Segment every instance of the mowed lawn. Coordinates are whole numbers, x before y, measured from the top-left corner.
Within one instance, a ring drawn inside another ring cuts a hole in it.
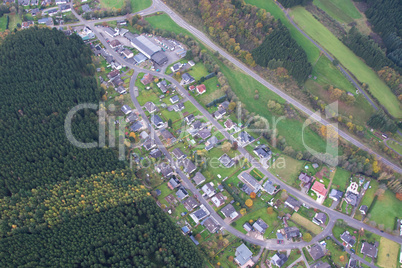
[[[381,237],[380,242],[379,248],[377,265],[384,268],[396,268],[398,262],[400,250],[400,245],[397,243],[383,237]]]
[[[137,12],[147,8],[151,6],[152,2],[152,0],[129,0],[131,1],[132,13]],[[100,0],[101,7],[103,8],[110,9],[114,8],[118,9],[123,7],[124,5],[125,0]]]
[[[299,6],[292,9],[290,13],[294,20],[299,26],[302,29],[310,36],[319,43],[330,53],[336,57],[341,63],[344,66],[361,82],[369,85],[368,89],[388,111],[392,115],[397,118],[402,118],[402,109],[400,109],[399,103],[396,97],[386,85],[384,82],[382,82],[375,72],[371,69],[348,48],[339,40],[324,26],[318,21],[304,8]]]
[[[0,17],[0,31],[5,31],[6,29],[7,15],[2,15],[4,16]]]
[[[389,147],[390,147],[397,152],[402,155],[402,146],[401,144],[391,140],[390,140],[386,142]]]
[[[351,22],[355,19],[358,19],[362,17],[362,16],[354,5],[352,1],[350,0],[314,0],[313,3],[315,5],[326,12],[329,15],[336,20],[337,20],[341,23],[345,23],[347,24]]]
[[[154,16],[146,17],[145,20],[149,22],[153,27],[160,29],[162,29],[179,34],[179,33],[188,34],[192,36],[188,31],[182,28],[173,21],[168,15],[164,14]]]
[[[311,231],[313,234],[318,235],[323,230],[319,226],[315,224],[311,221],[297,213],[293,213],[293,214],[290,219],[296,223],[300,225],[309,231]]]
[[[278,221],[277,216],[277,212],[273,211],[272,215],[267,213],[267,209],[268,208],[264,207],[243,216],[238,220],[237,219],[235,228],[241,232],[246,234],[248,232],[241,226],[245,223],[250,221],[251,220],[256,221],[260,218],[269,226],[264,235],[264,237],[266,237],[277,227],[274,223],[274,221]]]
[[[298,176],[302,170],[303,166],[303,162],[292,158],[288,156],[284,155],[282,155],[278,158],[284,158],[284,165],[277,164],[283,160],[277,160],[268,170],[276,176],[279,175],[279,178],[286,182],[288,184],[294,186],[300,183],[298,181]]]
[[[337,168],[334,176],[333,179],[331,187],[333,189],[337,189],[344,192],[344,191],[349,183],[349,180],[351,176],[351,172],[348,171],[341,168]]]

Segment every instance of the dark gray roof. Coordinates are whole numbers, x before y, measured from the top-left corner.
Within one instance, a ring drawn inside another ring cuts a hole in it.
[[[185,119],[187,122],[187,124],[191,124],[190,123],[195,120],[195,118],[193,114],[191,114],[187,116],[186,115]]]
[[[250,184],[248,185],[255,189],[259,187],[259,183],[258,182],[253,176],[246,172],[244,172],[239,175],[239,176],[245,183]]]
[[[228,217],[235,216],[234,212],[235,213],[237,214],[237,212],[233,206],[232,204],[229,204],[227,205],[226,206],[222,208],[221,213],[226,217]]]
[[[218,142],[218,139],[214,136],[213,136],[207,140],[205,144],[206,144],[206,145],[205,149],[208,150],[212,149]]]
[[[161,65],[165,64],[168,60],[168,59],[165,53],[161,51],[157,51],[159,52],[154,53],[151,58],[156,64]]]
[[[176,95],[172,97],[171,96],[170,101],[173,103],[175,103],[179,101],[180,99],[178,95]]]
[[[254,148],[254,152],[261,158],[269,158],[272,154],[272,153],[270,149],[267,145],[263,144],[262,145],[258,145],[258,146]]]
[[[209,129],[203,129],[199,131],[198,134],[201,139],[205,139],[211,136],[211,130]]]
[[[177,192],[176,193],[177,197],[181,200],[183,200],[186,196],[187,198],[188,194],[186,190],[184,189],[185,188],[180,186]]]
[[[179,148],[175,148],[172,152],[175,157],[179,159],[180,159],[186,155],[181,151],[181,149]]]
[[[171,140],[169,141],[172,143],[176,141],[176,139],[173,135],[172,133],[165,129],[162,129],[160,132],[165,141]]]
[[[248,132],[243,131],[239,133],[239,140],[243,143],[247,143],[251,142],[255,140],[256,139],[247,133]]]
[[[342,241],[349,245],[353,247],[353,245],[354,245],[356,241],[354,237],[347,231],[343,232],[345,233],[342,233],[340,237]]]
[[[333,199],[340,200],[342,198],[343,194],[343,192],[335,189],[332,189],[329,195],[330,198]]]
[[[268,227],[268,226],[261,218],[259,219],[255,222],[254,221],[253,227],[254,229],[263,234],[264,232],[265,234],[265,232]]]
[[[316,219],[320,222],[325,223],[327,218],[327,215],[324,213],[323,212],[319,212],[319,214],[318,212],[314,218]]]
[[[315,261],[321,258],[325,255],[324,251],[321,245],[319,244],[317,244],[311,247],[309,252],[314,261]]]
[[[178,187],[180,184],[180,180],[175,177],[172,177],[169,181],[168,183],[174,188]]]
[[[204,182],[206,179],[202,174],[201,172],[197,172],[193,178],[193,179],[196,184],[197,185],[198,185]]]
[[[361,253],[372,258],[376,258],[377,257],[378,249],[376,246],[367,242],[365,242],[362,244]]]
[[[221,227],[212,216],[210,216],[201,223],[203,225],[212,233],[215,233]]]
[[[193,124],[194,125],[192,125],[194,129],[199,129],[200,128],[202,124],[200,120],[196,120]]]
[[[164,123],[163,120],[158,116],[160,115],[152,115],[150,120],[152,124],[153,123],[156,127],[157,126]]]
[[[173,170],[170,165],[162,164],[160,167],[161,172],[164,177],[169,177],[171,174],[172,176]]]
[[[299,207],[303,204],[302,203],[291,196],[289,196],[285,202],[288,205],[292,208],[297,210],[297,208],[301,208]]]
[[[287,239],[295,238],[296,237],[300,237],[300,232],[298,228],[296,227],[285,227],[284,230],[285,235]]]
[[[130,113],[127,117],[126,121],[127,120],[129,122],[133,122],[138,119],[138,116],[134,113]]]
[[[186,73],[185,72],[182,76],[182,79],[186,81],[186,82],[195,81],[195,80],[190,74]]]
[[[200,220],[206,217],[207,216],[209,215],[201,208],[199,209],[193,213],[194,216],[199,220]]]
[[[268,193],[272,195],[275,192],[276,188],[270,180],[268,180],[264,183],[263,188],[267,193]]]
[[[199,204],[195,199],[195,198],[191,196],[184,201],[183,202],[184,207],[189,211],[191,211],[199,205]]]
[[[243,228],[248,232],[252,230],[253,230],[253,229],[250,223],[248,222],[247,222],[243,224]]]
[[[320,261],[316,263],[309,267],[314,268],[332,268],[330,267],[332,266],[327,263]]]
[[[219,106],[223,107],[224,109],[228,109],[229,103],[229,101],[226,101],[222,102]]]
[[[191,172],[195,171],[196,167],[192,161],[186,158],[187,159],[184,159],[182,163],[184,168],[184,171],[187,173],[193,173]]]
[[[277,253],[271,258],[271,263],[272,263],[277,266],[280,267],[282,267],[288,259],[286,255],[285,254],[281,254]]]
[[[223,154],[219,159],[220,163],[224,166],[228,168],[233,166],[235,164],[232,158],[230,158],[227,154]]]
[[[143,126],[141,122],[138,121],[136,122],[130,127],[131,131],[136,132],[143,128]]]
[[[345,201],[349,204],[353,206],[356,206],[358,202],[358,195],[354,193],[349,191],[349,192],[346,193],[345,197]]]
[[[150,156],[156,159],[157,158],[161,157],[162,156],[162,152],[157,148],[153,149],[150,153]]]
[[[127,105],[123,105],[121,109],[122,112],[126,114],[130,113],[131,111],[131,107]]]
[[[151,113],[156,110],[156,105],[152,102],[146,102],[144,106],[149,113]]]

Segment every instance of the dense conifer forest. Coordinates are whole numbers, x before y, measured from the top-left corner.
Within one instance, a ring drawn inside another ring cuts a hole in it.
[[[0,47],[0,92],[2,97],[0,101],[0,164],[0,197],[9,195],[17,192],[21,189],[30,189],[44,184],[92,174],[124,167],[125,164],[117,159],[115,152],[110,149],[81,149],[71,145],[65,135],[64,122],[68,111],[79,103],[98,103],[102,93],[99,88],[93,76],[95,68],[91,61],[91,52],[77,35],[66,37],[62,32],[55,30],[30,28],[10,35],[3,41]],[[73,124],[73,132],[76,138],[84,142],[92,142],[98,140],[98,131],[96,111],[92,110],[83,110],[77,114]]]

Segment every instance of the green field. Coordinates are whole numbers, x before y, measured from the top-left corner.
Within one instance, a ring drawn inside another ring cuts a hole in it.
[[[318,235],[323,230],[319,226],[315,224],[311,221],[297,213],[293,213],[290,219],[296,223],[300,225],[304,228],[316,235]]]
[[[391,140],[390,140],[386,142],[389,147],[390,147],[397,152],[402,155],[402,146],[401,144]]]
[[[288,184],[294,187],[298,186],[299,185],[298,176],[300,173],[303,167],[303,162],[292,158],[288,156],[284,155],[279,156],[283,157],[285,165],[283,166],[276,164],[276,163],[269,168],[269,171],[275,175],[276,176],[278,175],[279,178],[284,181]],[[278,162],[279,164],[279,159]]]
[[[131,1],[132,13],[137,12],[147,8],[151,6],[152,2],[152,0],[129,0]],[[102,8],[110,9],[114,8],[118,9],[123,7],[125,1],[123,0],[100,0],[100,4]]]
[[[191,67],[189,72],[188,73],[196,79],[194,80],[198,80],[202,77],[208,75],[208,71],[207,70],[202,62],[199,62],[192,67]]]
[[[336,20],[337,20],[342,23],[346,23],[347,24],[351,22],[355,19],[358,19],[362,17],[362,16],[354,5],[352,1],[350,0],[314,0],[313,3],[318,7],[323,10],[329,15]]]
[[[392,241],[381,236],[378,254],[378,258],[377,265],[384,268],[396,268],[398,262],[400,250],[400,245],[395,242]]]
[[[375,72],[371,69],[348,48],[339,40],[324,26],[318,21],[303,7],[295,7],[290,13],[299,27],[305,31],[310,36],[319,43],[336,58],[352,73],[353,73],[360,82],[365,83],[369,85],[369,90],[388,111],[392,115],[397,118],[402,118],[402,109],[400,109],[398,101],[389,88],[380,79]]]
[[[277,214],[275,211],[270,215],[267,213],[267,209],[268,208],[264,207],[252,212],[247,214],[243,216],[238,220],[237,219],[235,228],[243,233],[247,233],[242,226],[245,222],[249,222],[251,220],[255,221],[259,219],[260,218],[269,226],[264,235],[264,237],[267,237],[271,232],[276,230],[277,225],[274,225],[278,223]]]
[[[6,29],[6,27],[7,15],[2,15],[4,16],[0,17],[0,31],[5,31]]]
[[[145,20],[149,22],[152,26],[159,29],[163,29],[168,31],[176,33],[176,34],[183,33],[190,34],[185,30],[179,26],[166,14],[161,14],[154,16],[146,17]]]
[[[337,189],[341,191],[344,191],[349,183],[349,181],[351,174],[350,172],[341,168],[337,168],[332,182],[331,189]]]
[[[9,16],[10,20],[9,21],[9,30],[11,31],[15,29],[13,28],[17,28],[17,24],[20,23],[21,25],[22,21],[18,15],[15,15],[5,14],[1,17],[0,18],[0,31],[5,31],[6,29],[7,16]]]

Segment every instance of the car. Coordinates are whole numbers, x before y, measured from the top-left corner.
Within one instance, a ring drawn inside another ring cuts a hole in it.
[[[352,248],[349,250],[354,253],[355,253],[355,250]]]
[[[277,244],[282,244],[283,242],[283,240],[277,240]]]
[[[156,72],[160,72],[160,69],[157,69]]]

